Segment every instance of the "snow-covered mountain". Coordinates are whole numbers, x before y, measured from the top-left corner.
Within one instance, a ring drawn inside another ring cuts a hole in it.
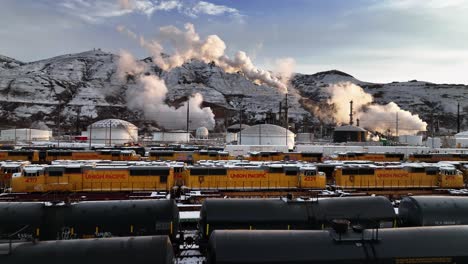
[[[79,126],[85,126],[93,120],[112,117],[125,119],[138,124],[143,122],[141,113],[129,110],[126,106],[126,91],[139,85],[129,77],[126,82],[118,78],[117,67],[119,56],[99,50],[94,50],[81,53],[69,54],[34,62],[25,63],[0,55],[0,126],[28,126],[39,119],[52,128],[60,120],[62,127],[73,131],[79,119]],[[455,117],[457,100],[462,100],[468,97],[468,87],[464,85],[435,84],[415,81],[384,84],[377,84],[360,81],[345,73],[337,71],[329,71],[310,75],[296,74],[291,81],[292,86],[289,90],[288,102],[289,116],[298,121],[307,115],[310,120],[318,120],[311,113],[318,105],[325,114],[332,109],[326,107],[327,94],[325,90],[329,84],[345,81],[357,84],[373,95],[379,103],[394,101],[404,109],[420,114],[425,121],[431,124],[432,116],[437,116],[441,127],[452,129],[456,126]],[[227,118],[229,123],[235,122],[237,118],[236,110],[242,107],[251,122],[263,120],[269,112],[278,113],[280,102],[284,105],[284,95],[274,88],[250,82],[242,73],[227,73],[213,63],[208,64],[195,60],[166,72],[157,67],[150,58],[141,60],[147,64],[148,74],[155,74],[164,79],[169,90],[166,101],[170,104],[177,106],[189,95],[198,92],[204,96],[204,105],[212,107],[218,121],[223,122]]]

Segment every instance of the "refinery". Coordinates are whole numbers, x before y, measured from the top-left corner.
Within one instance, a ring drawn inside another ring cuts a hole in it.
[[[466,41],[468,1],[333,1],[123,0],[6,1],[0,4],[0,98],[0,264],[62,263],[73,264],[146,264],[150,263],[185,264],[301,264],[326,263],[459,264],[468,262],[468,105],[467,50],[460,44]]]

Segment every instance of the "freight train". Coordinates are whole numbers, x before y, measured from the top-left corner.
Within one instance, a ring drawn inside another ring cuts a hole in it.
[[[338,153],[338,154],[335,159],[336,160],[342,160],[340,161],[349,160],[359,160],[374,161],[378,162],[382,161],[389,162],[399,162],[403,161],[405,156],[404,153],[378,153],[356,152],[344,152],[342,153]]]
[[[277,199],[213,199],[205,200],[200,211],[200,218],[198,226],[200,245],[205,246],[212,232],[216,230],[231,229],[264,230],[272,229],[287,230],[308,230],[329,228],[332,220],[337,219],[347,219],[354,225],[359,225],[365,228],[387,228],[396,226],[397,222],[396,215],[392,203],[385,197],[370,197],[329,198],[310,201],[285,201]]]
[[[0,244],[0,263],[5,264],[30,264],[31,262],[38,263],[99,264],[105,263],[120,264],[145,264],[149,263],[170,264],[175,263],[173,247],[167,236],[146,236],[144,237],[127,237],[91,239],[69,240],[31,242],[9,243]]]
[[[108,149],[92,151],[76,150],[37,150],[33,149],[27,150],[21,149],[23,150],[0,150],[0,161],[28,161],[34,163],[39,163],[43,164],[50,163],[55,160],[107,160],[118,161],[137,160],[141,160],[141,156],[136,154],[134,150],[118,150]]]
[[[41,193],[46,192],[109,192],[160,191],[171,192],[178,189],[186,191],[199,190],[265,191],[270,190],[322,190],[327,188],[327,181],[333,188],[362,190],[377,189],[387,190],[392,189],[447,189],[464,187],[463,174],[453,166],[449,164],[401,164],[397,165],[355,164],[336,164],[333,169],[332,178],[328,180],[325,173],[318,171],[318,166],[309,163],[293,162],[249,162],[227,161],[225,162],[209,162],[190,165],[174,162],[123,162],[83,164],[79,163],[68,163],[49,165],[29,165],[23,167],[21,173],[15,173],[11,180],[11,192]]]
[[[397,264],[410,263],[428,263],[445,264],[468,263],[468,252],[465,247],[468,242],[468,226],[429,227],[385,229],[378,230],[374,229],[364,230],[360,228],[348,229],[345,221],[337,221],[334,230],[317,230],[313,231],[293,230],[246,230],[217,230],[211,234],[207,258],[209,264],[268,263],[284,264],[289,263],[301,264],[346,263],[393,263]]]
[[[70,239],[123,236],[165,235],[175,241],[179,229],[179,212],[174,200],[125,200],[118,201],[83,202],[68,204],[48,204],[36,202],[10,202],[0,203],[0,239],[36,239],[43,240]]]
[[[463,174],[453,166],[441,164],[431,164],[409,163],[407,164],[394,165],[350,164],[336,167],[334,173],[335,186],[339,188],[374,189],[413,189],[436,188],[464,188]]]
[[[454,153],[430,153],[426,154],[410,154],[408,158],[409,161],[416,162],[429,162],[450,161],[468,161],[468,154]]]

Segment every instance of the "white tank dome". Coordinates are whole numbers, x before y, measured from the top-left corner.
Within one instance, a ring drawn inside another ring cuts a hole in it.
[[[205,127],[200,127],[196,129],[196,138],[208,138],[209,132],[207,128]]]
[[[105,119],[96,122],[90,125],[93,128],[110,128],[108,127],[114,128],[133,129],[137,129],[137,127],[133,124],[127,121],[119,119]]]
[[[249,135],[256,136],[261,135],[282,136],[286,135],[286,129],[283,127],[275,125],[269,124],[258,124],[260,125],[256,125],[248,127],[242,130],[242,135]],[[289,130],[287,130],[288,135],[294,135],[294,133]]]

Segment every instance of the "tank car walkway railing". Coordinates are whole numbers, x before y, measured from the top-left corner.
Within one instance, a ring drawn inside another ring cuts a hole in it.
[[[431,188],[435,188],[440,187],[435,180],[425,180],[421,179],[417,180],[385,180],[381,181],[375,180],[363,180],[361,176],[359,180],[355,179],[351,184],[348,182],[344,182],[344,184],[336,184],[336,187],[347,189],[369,189],[367,190],[376,189],[409,189],[414,188],[418,189]]]

